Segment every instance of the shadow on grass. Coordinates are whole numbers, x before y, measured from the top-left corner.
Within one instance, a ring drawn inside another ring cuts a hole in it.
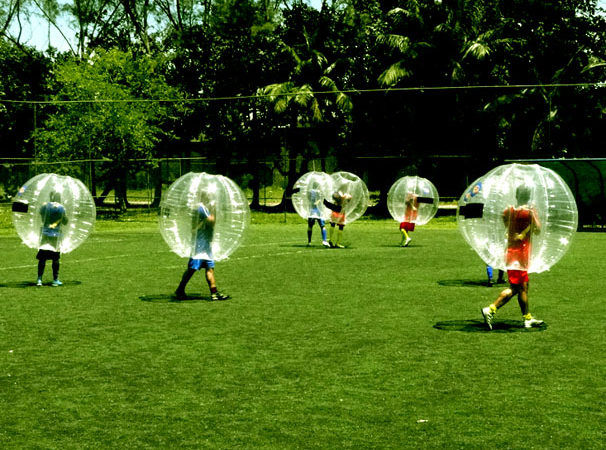
[[[30,281],[22,281],[20,282],[14,282],[0,283],[0,288],[42,288],[34,282]],[[51,282],[44,282],[42,287],[65,287],[81,285],[83,283],[80,281],[72,280],[70,281],[63,281],[63,286],[52,286]]]
[[[188,294],[185,299],[177,299],[173,293],[169,294],[145,295],[139,297],[141,301],[149,302],[154,303],[183,303],[199,301],[208,302],[212,301],[210,297],[200,294],[196,293],[192,294]]]
[[[489,285],[487,281],[469,280],[458,280],[438,280],[437,282],[440,286],[451,287],[500,287],[504,288],[507,284],[505,283],[498,284],[496,283]]]
[[[508,320],[497,321],[493,323],[493,329],[489,330],[483,320],[453,320],[451,321],[445,321],[436,323],[433,327],[440,330],[445,331],[476,332],[496,333],[533,332],[545,331],[548,328],[546,324],[541,325],[540,327],[526,328],[523,325],[522,321]]]
[[[320,243],[316,244],[312,243],[312,244],[308,246],[307,244],[286,244],[280,245],[280,247],[287,248],[304,248],[312,250],[346,250],[354,248],[347,245],[346,245],[342,248],[335,248],[327,247],[323,245]]]

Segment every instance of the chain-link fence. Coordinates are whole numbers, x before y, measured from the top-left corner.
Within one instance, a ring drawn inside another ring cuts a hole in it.
[[[118,212],[126,208],[154,208],[158,206],[163,192],[174,180],[189,172],[221,173],[235,180],[245,192],[250,202],[262,208],[283,210],[275,207],[281,204],[286,208],[290,206],[285,194],[289,185],[288,172],[299,174],[323,168],[328,172],[339,170],[334,161],[313,161],[305,163],[296,160],[273,162],[255,162],[254,174],[250,163],[243,161],[230,161],[229,166],[218,168],[217,161],[202,157],[186,158],[155,159],[142,161],[132,160],[119,163],[103,160],[93,160],[42,162],[25,159],[0,159],[0,201],[9,202],[20,186],[38,173],[54,173],[70,175],[83,181],[91,191],[101,213]],[[537,163],[552,169],[562,176],[573,192],[579,209],[579,223],[581,229],[604,229],[606,225],[606,159],[588,159],[550,160],[529,160],[520,162]],[[461,157],[428,159],[423,166],[423,176],[431,180],[436,186],[440,195],[442,214],[454,214],[454,203],[472,180],[484,173],[469,158]],[[357,174],[367,183],[371,196],[371,205],[377,205],[384,199],[389,188],[400,176],[416,174],[420,163],[412,164],[404,158],[358,157],[351,171]],[[287,170],[289,164],[296,165],[294,172]],[[120,204],[120,196],[124,196],[124,204]],[[121,195],[119,185],[125,186]]]

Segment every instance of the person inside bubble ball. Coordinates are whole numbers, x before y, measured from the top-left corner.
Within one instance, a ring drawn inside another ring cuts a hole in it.
[[[63,284],[59,279],[60,260],[59,243],[62,234],[61,229],[68,221],[66,214],[65,208],[61,203],[61,194],[57,191],[51,191],[49,198],[49,202],[45,202],[40,209],[40,213],[42,220],[41,236],[39,249],[36,258],[38,260],[37,279],[36,286],[42,286],[42,279],[45,269],[46,261],[51,260],[51,264],[53,275],[52,286],[60,286]]]
[[[351,194],[346,192],[345,187],[341,187],[340,189],[333,193],[332,198],[333,202],[331,203],[326,201],[324,202],[327,207],[332,210],[331,214],[330,223],[329,239],[328,243],[331,248],[345,248],[341,243],[346,219],[345,208],[347,204],[352,198]],[[338,227],[338,231],[334,229]],[[336,231],[336,238],[335,235],[335,231]]]
[[[323,200],[323,195],[320,189],[320,185],[316,182],[313,182],[310,187],[308,194],[310,205],[310,213],[308,219],[307,237],[308,239],[307,245],[310,246],[313,232],[313,225],[317,222],[321,230],[322,243],[325,247],[329,247],[329,244],[327,240],[327,232],[324,219],[322,217],[320,210],[320,205]]]
[[[528,272],[532,235],[540,233],[541,225],[536,210],[529,203],[531,195],[530,189],[524,185],[519,185],[516,190],[516,207],[510,206],[503,213],[503,219],[507,232],[508,243],[506,251],[506,266],[513,268],[507,270],[510,287],[502,291],[494,302],[481,310],[487,327],[491,330],[495,312],[503,306],[513,297],[517,295],[519,305],[522,313],[524,327],[529,328],[542,325],[543,321],[534,318],[529,311],[528,289],[529,285]]]
[[[208,255],[208,259],[189,258],[187,270],[183,274],[180,283],[175,292],[175,297],[179,300],[184,300],[188,298],[185,291],[186,286],[194,274],[201,269],[205,268],[205,276],[211,295],[211,300],[226,300],[231,297],[218,291],[214,271],[215,264],[212,258],[212,251],[211,247],[214,231],[215,221],[214,206],[203,193],[202,200],[195,208],[192,218],[192,228],[194,247],[194,254],[203,254]]]
[[[483,182],[479,181],[474,184],[470,190],[465,194],[464,198],[464,202],[466,203],[482,193],[482,183]],[[493,267],[489,265],[486,265],[487,282],[487,286],[491,287],[494,285],[494,281],[493,277],[494,273]],[[504,272],[502,269],[498,269],[498,274],[496,282],[497,284],[501,284],[505,283],[504,276]]]
[[[405,198],[405,209],[404,220],[400,224],[399,228],[402,235],[400,243],[400,247],[405,247],[409,245],[412,239],[408,233],[414,231],[415,226],[415,222],[417,218],[418,214],[418,197],[415,193],[407,192]]]

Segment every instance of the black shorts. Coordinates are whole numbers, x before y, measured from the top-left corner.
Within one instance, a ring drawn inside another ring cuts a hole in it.
[[[50,251],[52,250],[46,250],[40,249],[35,258],[41,261],[45,261],[47,260],[58,261],[60,258],[60,252]]]

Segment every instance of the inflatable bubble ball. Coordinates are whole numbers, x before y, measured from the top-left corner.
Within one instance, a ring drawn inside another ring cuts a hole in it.
[[[332,178],[327,174],[323,172],[312,171],[305,174],[298,179],[294,185],[294,192],[292,196],[292,202],[296,212],[304,219],[313,218],[328,220],[332,211],[324,205],[324,199],[330,199],[334,191]]]
[[[349,172],[342,171],[331,174],[332,182],[332,192],[330,196],[324,203],[327,208],[331,210],[331,221],[340,224],[348,224],[353,222],[362,216],[365,212],[369,203],[369,193],[366,184],[356,175]]]
[[[388,193],[387,200],[388,209],[393,219],[399,222],[405,222],[414,223],[418,225],[423,225],[430,221],[435,215],[438,209],[439,203],[439,195],[434,185],[427,179],[416,176],[406,176],[397,180],[391,187]]]
[[[475,181],[468,187],[458,201],[457,218],[458,227],[467,243],[475,250],[485,263],[495,268],[505,270],[521,270],[538,273],[550,269],[569,249],[578,224],[578,213],[576,203],[571,191],[562,178],[555,172],[539,165],[508,164],[497,167]]]
[[[221,260],[230,256],[241,244],[250,221],[250,210],[246,196],[236,183],[225,176],[190,172],[173,182],[164,194],[160,207],[160,233],[172,251],[182,257],[211,260]]]
[[[49,250],[64,253],[69,253],[85,241],[94,228],[96,217],[96,210],[94,200],[86,187],[80,180],[67,176],[45,173],[36,176],[27,181],[19,190],[13,199],[12,210],[12,219],[16,230],[25,245],[31,248]]]

